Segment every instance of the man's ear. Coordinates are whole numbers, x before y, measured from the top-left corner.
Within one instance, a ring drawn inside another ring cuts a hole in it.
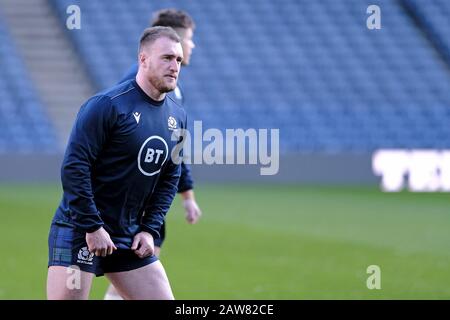
[[[139,64],[142,65],[146,66],[148,57],[147,56],[144,52],[145,51],[143,51],[139,53]]]

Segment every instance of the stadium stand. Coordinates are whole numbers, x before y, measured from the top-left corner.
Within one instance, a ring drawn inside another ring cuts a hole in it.
[[[445,0],[433,1],[433,5],[416,5],[415,10],[421,11],[428,23],[419,26],[401,1],[381,0],[376,2],[382,9],[382,30],[369,30],[366,26],[368,0],[324,1],[291,0],[269,1],[248,0],[244,1],[159,1],[135,0],[131,3],[126,1],[50,0],[64,28],[67,17],[66,8],[73,3],[79,5],[82,12],[82,29],[74,31],[67,30],[98,89],[103,89],[117,82],[136,58],[137,42],[142,31],[148,24],[151,12],[165,7],[175,7],[186,10],[193,16],[197,24],[195,39],[197,44],[191,66],[182,71],[182,79],[187,96],[187,106],[191,120],[203,120],[203,128],[280,128],[281,150],[285,153],[293,152],[364,153],[380,148],[450,148],[450,77],[448,61],[441,58],[449,54],[448,35],[448,4]],[[443,45],[435,46],[432,41],[440,41]],[[433,28],[431,32],[422,28]]]
[[[437,49],[446,61],[449,66],[450,64],[450,40],[448,36],[448,32],[450,29],[450,22],[449,18],[450,14],[450,1],[431,1],[427,2],[418,0],[401,0],[401,3],[405,9],[416,21],[419,26],[431,41],[437,48]]]
[[[1,99],[0,108],[0,153],[7,153],[11,152],[24,153],[40,152],[47,153],[52,153],[58,151],[55,134],[38,96],[35,91],[26,69],[3,21],[0,16],[0,95]]]

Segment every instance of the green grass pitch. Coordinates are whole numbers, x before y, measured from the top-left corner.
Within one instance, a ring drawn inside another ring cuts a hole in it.
[[[161,258],[170,279],[176,298],[181,299],[450,299],[450,197],[446,194],[385,194],[371,188],[275,186],[201,185],[196,190],[198,201],[205,214],[199,225],[187,225],[177,197],[168,216],[168,235]],[[0,278],[0,299],[45,299],[47,251],[47,237],[51,218],[60,199],[61,191],[58,184],[41,186],[2,184],[0,188],[0,251],[2,255]],[[381,289],[369,290],[366,285],[367,269],[371,264],[381,267]],[[95,278],[90,299],[101,299],[107,285],[106,278]]]

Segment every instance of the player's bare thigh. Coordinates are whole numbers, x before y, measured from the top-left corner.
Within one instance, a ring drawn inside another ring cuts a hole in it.
[[[62,266],[51,266],[48,268],[47,287],[47,298],[50,300],[84,300],[88,299],[94,274],[82,271],[81,270]]]
[[[116,288],[111,284],[110,284],[105,295],[105,300],[122,300],[122,299],[121,295],[117,292]],[[158,257],[159,257],[161,248],[156,246],[154,248],[154,254]]]
[[[157,261],[145,266],[134,270],[114,273],[107,273],[106,275],[121,296],[127,300],[173,300],[174,298],[166,273],[160,261]]]

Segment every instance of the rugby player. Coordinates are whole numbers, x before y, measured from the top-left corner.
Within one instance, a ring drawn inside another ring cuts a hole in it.
[[[47,299],[88,299],[93,276],[105,275],[124,299],[174,299],[173,294],[163,266],[154,253],[154,239],[159,237],[159,231],[177,190],[181,169],[171,157],[171,152],[180,141],[173,139],[174,130],[186,128],[186,113],[167,93],[175,89],[183,58],[182,41],[173,29],[166,27],[153,27],[145,30],[139,42],[138,68],[136,79],[130,80],[102,92],[89,99],[80,109],[68,142],[61,170],[63,197],[52,221],[48,242],[49,246],[49,256],[47,286]],[[71,279],[77,276],[79,280],[71,283]]]

